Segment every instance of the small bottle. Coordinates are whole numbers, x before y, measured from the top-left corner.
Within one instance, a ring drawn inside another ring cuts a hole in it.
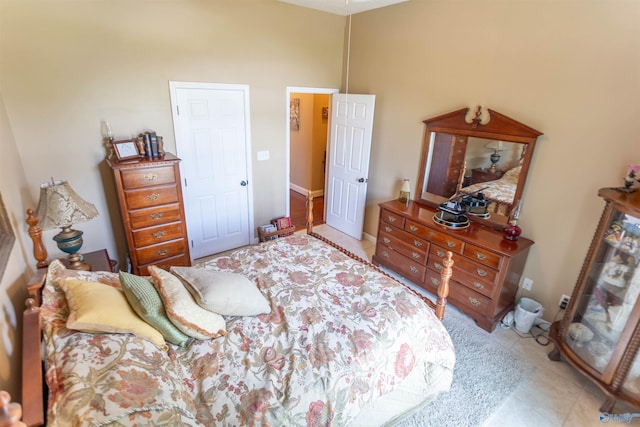
[[[408,203],[410,199],[410,184],[409,179],[404,179],[401,188],[399,195],[399,201],[404,203]]]
[[[513,241],[517,240],[521,233],[521,228],[517,224],[521,211],[521,200],[518,200],[515,207],[512,212],[509,220],[507,225],[503,229],[503,237],[508,240]]]

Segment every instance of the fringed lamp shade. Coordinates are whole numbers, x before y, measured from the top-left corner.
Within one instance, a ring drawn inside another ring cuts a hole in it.
[[[47,230],[59,227],[63,230],[54,237],[59,249],[69,254],[69,267],[75,269],[89,269],[88,265],[82,262],[82,257],[77,253],[82,245],[82,231],[71,230],[71,225],[88,221],[98,216],[98,212],[94,205],[81,198],[69,185],[66,181],[56,181],[52,181],[41,185],[39,202],[37,210],[37,216],[40,221],[40,225],[43,230]]]

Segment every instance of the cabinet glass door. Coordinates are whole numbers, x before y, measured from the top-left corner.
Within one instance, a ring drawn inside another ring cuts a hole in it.
[[[583,291],[578,296],[577,309],[570,325],[564,332],[564,340],[575,353],[590,366],[602,373],[608,364],[619,338],[636,303],[640,290],[640,220],[627,214],[613,209],[608,228],[596,246],[596,251],[586,276]]]

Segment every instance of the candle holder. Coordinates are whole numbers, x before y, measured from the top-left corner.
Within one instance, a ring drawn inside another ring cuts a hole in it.
[[[503,238],[510,241],[516,241],[520,235],[522,230],[517,224],[521,210],[521,200],[518,200],[515,207],[511,213],[508,223],[503,229]]]

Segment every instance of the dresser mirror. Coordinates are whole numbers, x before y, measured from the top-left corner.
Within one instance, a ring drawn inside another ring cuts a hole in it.
[[[507,223],[510,214],[522,196],[536,140],[542,133],[488,108],[484,113],[479,106],[475,112],[466,108],[432,118],[424,121],[426,127],[422,150],[416,191],[418,201],[434,207],[459,194],[472,194],[480,192],[491,202],[488,209],[490,213],[489,218],[481,218],[470,215],[470,219],[492,226],[501,226]]]

